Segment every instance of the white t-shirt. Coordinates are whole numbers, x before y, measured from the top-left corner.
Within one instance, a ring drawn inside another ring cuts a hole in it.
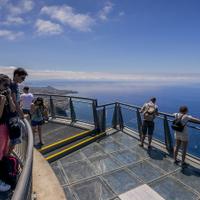
[[[24,93],[20,96],[20,99],[23,110],[24,109],[30,110],[31,104],[34,98],[32,93],[26,93],[28,94]]]

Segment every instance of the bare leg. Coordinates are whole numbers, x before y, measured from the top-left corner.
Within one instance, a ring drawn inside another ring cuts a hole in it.
[[[140,146],[143,147],[145,138],[146,136],[147,130],[147,126],[145,121],[144,120],[142,127],[142,133],[141,142]]]
[[[174,161],[176,162],[177,161],[177,157],[179,149],[181,145],[181,141],[180,140],[176,140],[176,142],[174,150]]]
[[[34,144],[35,142],[35,137],[37,130],[37,126],[32,126],[33,138]]]
[[[152,137],[152,135],[148,135],[148,147],[151,147]]]
[[[40,143],[43,144],[42,137],[42,126],[40,124],[38,127],[38,132]]]
[[[188,141],[182,141],[182,163],[185,163],[186,152],[187,152]]]
[[[140,147],[141,145],[143,148],[145,138],[146,136],[147,135],[143,134],[142,134]]]

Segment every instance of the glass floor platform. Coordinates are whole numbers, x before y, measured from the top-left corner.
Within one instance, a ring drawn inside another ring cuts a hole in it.
[[[173,164],[173,160],[166,154],[155,148],[148,151],[145,149],[138,146],[138,140],[122,132],[118,132],[101,140],[93,143],[55,162],[51,163],[51,165],[60,182],[64,189],[67,199],[68,200],[120,200],[119,195],[125,192],[135,188],[143,184],[147,184],[161,196],[167,200],[200,200],[200,170],[189,165],[187,168],[183,169],[179,166]]]
[[[42,127],[42,134],[44,145],[43,147],[53,143],[69,137],[82,132],[86,130],[84,130],[79,128],[77,128],[63,124],[60,124],[52,122],[47,122],[49,123],[45,123]],[[35,140],[36,148],[39,141],[38,134],[37,136],[36,134]],[[38,145],[38,148],[42,147]]]

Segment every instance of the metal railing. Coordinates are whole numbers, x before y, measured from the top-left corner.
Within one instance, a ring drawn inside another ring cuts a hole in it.
[[[73,123],[78,121],[85,122],[92,125],[100,132],[105,131],[109,128],[117,129],[122,131],[126,128],[130,129],[136,133],[141,137],[142,131],[142,120],[140,112],[141,107],[134,105],[127,104],[118,102],[101,105],[98,105],[97,100],[95,99],[79,97],[59,95],[38,94],[34,94],[36,98],[38,96],[43,97],[48,105],[50,116],[53,118],[64,118],[69,119]],[[28,121],[24,120],[25,125],[22,136],[22,143],[16,146],[15,151],[16,156],[19,158],[22,168],[22,169],[16,188],[12,197],[12,200],[27,200],[31,199],[32,191],[32,174],[33,152],[33,137],[31,128]],[[173,132],[170,126],[174,118],[171,114],[159,112],[159,116],[156,117],[155,122],[155,128],[154,139],[164,144],[169,152],[172,152],[173,148]],[[187,126],[195,132],[200,133],[200,128],[194,123],[189,123]],[[198,160],[200,159],[198,154],[198,158],[194,153],[189,152],[190,156],[194,157]]]
[[[94,125],[96,128],[97,124],[97,113],[96,109],[97,105],[97,100],[95,99],[81,97],[62,95],[57,95],[43,94],[35,93],[34,96],[37,97],[43,97],[49,109],[49,113],[50,117],[55,118],[63,118],[71,120],[72,123],[75,123],[77,121],[83,122]]]
[[[22,130],[22,143],[18,145],[16,145],[14,152],[17,157],[18,158],[21,165],[22,170],[20,174],[19,179],[16,186],[14,193],[12,197],[12,200],[31,200],[32,196],[32,174],[33,154],[33,137],[31,128],[28,121],[26,119],[22,122],[24,122],[24,126]]]
[[[50,114],[52,118],[64,118],[69,119],[73,123],[78,121],[87,123],[95,126],[96,129],[100,131],[104,131],[109,128],[114,128],[123,131],[124,128],[127,128],[136,132],[141,136],[142,132],[142,120],[140,112],[141,107],[136,105],[127,104],[119,102],[109,103],[110,104],[99,105],[96,99],[87,98],[74,96],[56,95],[42,94],[34,94],[35,96],[39,96],[44,97],[48,105]],[[174,136],[173,131],[171,128],[171,124],[174,118],[170,113],[159,112],[159,116],[157,116],[155,120],[155,124],[154,139],[165,145],[167,150],[171,153],[173,151],[174,141]],[[187,125],[191,131],[190,135],[194,135],[193,132],[200,134],[200,128],[191,122]],[[194,156],[198,156],[195,153],[198,147],[200,151],[200,144],[198,144],[193,146],[189,146],[189,153]],[[65,113],[65,115],[62,114]]]
[[[139,106],[117,102],[115,103],[102,105],[97,107],[104,111],[105,115],[102,117],[106,118],[106,114],[110,108],[110,106],[114,106],[113,112],[114,113],[109,115],[111,116],[112,114],[112,128],[114,128],[123,131],[125,127],[126,128],[135,132],[136,133],[138,133],[139,137],[141,137],[142,131],[142,118],[140,112],[141,107]],[[164,144],[169,153],[173,153],[174,139],[174,132],[171,128],[172,121],[174,120],[174,116],[172,114],[161,112],[159,112],[159,114],[155,119],[155,129],[153,137],[155,141],[156,140],[160,143]],[[191,122],[187,124],[187,126],[190,130],[190,137],[194,137],[190,139],[193,143],[194,144],[189,143],[188,154],[192,157],[196,159],[200,160],[200,156],[199,156],[198,152],[200,152],[200,143],[198,139],[196,139],[196,137],[200,137],[200,127],[195,123]],[[102,120],[100,121],[104,123],[104,124],[99,125],[105,130],[110,127],[106,124],[107,119]],[[195,145],[194,143],[195,141],[196,143]]]

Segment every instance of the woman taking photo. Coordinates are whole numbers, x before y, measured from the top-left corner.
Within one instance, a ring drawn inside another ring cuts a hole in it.
[[[44,104],[43,98],[38,97],[34,102],[34,103],[31,104],[31,111],[30,109],[31,115],[31,123],[34,136],[35,138],[35,134],[38,132],[39,137],[39,141],[40,141],[39,145],[43,145],[44,144],[42,138],[42,126],[44,123],[44,113],[46,112],[46,108]]]
[[[15,112],[16,111],[14,103],[11,96],[11,92],[9,88],[10,84],[10,80],[8,76],[3,74],[0,74],[0,165],[3,163],[1,162],[4,156],[8,153],[9,149],[9,131],[8,126],[9,116],[11,112]],[[4,192],[9,190],[11,186],[5,183],[1,180],[2,174],[0,174],[0,187],[0,192]],[[2,170],[0,170],[0,173],[1,173]]]

